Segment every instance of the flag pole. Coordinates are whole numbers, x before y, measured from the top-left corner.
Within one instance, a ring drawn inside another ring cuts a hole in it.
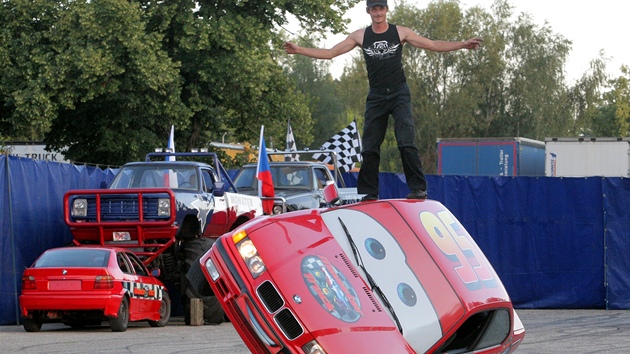
[[[174,132],[174,124],[173,126],[172,124],[170,133],[169,138],[167,145],[167,149],[170,149],[170,152],[175,152]],[[167,161],[175,161],[177,157],[173,156],[168,156],[164,159]]]
[[[273,213],[274,201],[273,199],[268,199],[269,197],[273,198],[275,195],[273,181],[264,139],[264,126],[261,126],[260,142],[259,147],[259,152],[256,175],[258,180],[258,196],[268,198],[262,200],[263,208],[264,212],[269,215]]]
[[[353,119],[355,126],[355,128],[357,133],[357,137],[359,148],[359,159],[361,163],[362,161],[362,141],[360,135],[356,118]]]

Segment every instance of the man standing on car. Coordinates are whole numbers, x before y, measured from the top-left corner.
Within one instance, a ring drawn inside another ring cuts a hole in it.
[[[371,17],[372,25],[354,32],[330,49],[302,47],[290,42],[283,44],[287,54],[298,54],[317,59],[331,59],[348,52],[357,46],[361,47],[365,58],[370,88],[366,101],[365,120],[362,138],[362,155],[363,159],[358,178],[358,193],[365,194],[364,201],[378,200],[379,182],[380,147],[383,142],[390,113],[394,118],[396,137],[408,186],[411,191],[407,196],[408,199],[427,199],[427,184],[414,140],[415,133],[410,92],[402,66],[402,51],[404,43],[408,43],[414,47],[439,52],[448,52],[463,49],[477,49],[483,41],[478,38],[472,38],[462,42],[453,42],[428,39],[417,34],[409,28],[387,23],[386,17],[388,10],[387,0],[366,0],[366,11]]]

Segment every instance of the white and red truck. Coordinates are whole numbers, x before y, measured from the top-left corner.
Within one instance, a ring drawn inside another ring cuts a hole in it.
[[[99,245],[103,247],[120,247],[132,250],[151,269],[160,269],[161,279],[167,284],[171,284],[180,292],[184,307],[186,322],[190,320],[188,307],[190,298],[200,296],[191,292],[185,275],[193,262],[210,247],[217,237],[262,214],[262,203],[259,197],[239,193],[216,154],[207,152],[187,153],[156,152],[148,154],[144,162],[133,162],[123,165],[107,189],[71,190],[64,195],[64,218],[71,231],[74,245]],[[204,296],[204,319],[206,323],[223,321],[223,311],[213,296]],[[192,158],[196,161],[167,161],[170,156],[177,158]],[[197,161],[210,159],[210,163]]]

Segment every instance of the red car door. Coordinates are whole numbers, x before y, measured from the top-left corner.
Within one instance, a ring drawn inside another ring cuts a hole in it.
[[[137,292],[136,287],[138,280],[133,267],[130,260],[127,256],[125,252],[117,252],[116,256],[118,265],[121,270],[123,274],[122,283],[123,281],[123,288],[126,289],[129,296],[129,312],[130,320],[133,320],[141,310],[140,305],[137,300],[136,294]]]
[[[135,282],[133,290],[134,294],[134,298],[139,312],[138,316],[145,318],[149,317],[159,311],[161,301],[159,291],[159,287],[153,277],[151,277],[147,269],[139,258],[134,254],[130,252],[126,252],[127,255],[135,273]]]

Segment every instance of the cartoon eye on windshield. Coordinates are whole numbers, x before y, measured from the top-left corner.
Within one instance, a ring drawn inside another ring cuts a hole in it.
[[[397,293],[402,302],[406,305],[410,307],[414,307],[417,302],[417,299],[415,291],[407,284],[405,283],[400,283],[397,287]]]
[[[385,249],[383,246],[379,241],[373,238],[367,238],[365,241],[365,246],[369,254],[376,259],[381,260],[385,259],[386,253]]]

